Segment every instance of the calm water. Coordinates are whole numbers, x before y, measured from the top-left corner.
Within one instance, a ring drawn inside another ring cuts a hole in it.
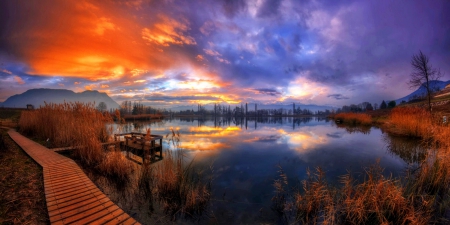
[[[338,127],[333,121],[317,118],[267,118],[256,120],[205,119],[169,119],[154,123],[129,123],[120,127],[114,126],[115,133],[137,131],[145,133],[146,128],[151,128],[152,134],[167,135],[171,129],[178,130],[181,135],[181,147],[196,166],[213,169],[206,169],[206,174],[213,177],[213,198],[209,212],[210,218],[202,221],[206,223],[221,223],[225,224],[240,223],[272,223],[276,221],[274,214],[270,208],[272,198],[274,194],[273,181],[279,177],[278,173],[280,166],[287,175],[291,187],[297,186],[301,180],[305,179],[307,168],[313,169],[319,166],[325,170],[328,182],[338,184],[339,176],[343,175],[350,171],[358,178],[363,179],[364,168],[373,164],[379,160],[386,176],[401,176],[409,164],[417,162],[423,156],[417,143],[399,138],[391,138],[376,128],[354,128]],[[127,203],[129,196],[120,193],[105,184],[104,191],[112,195],[112,199],[123,201],[120,205],[144,223],[165,222],[155,220],[158,216],[151,215],[134,203]],[[164,150],[173,149],[166,144]]]

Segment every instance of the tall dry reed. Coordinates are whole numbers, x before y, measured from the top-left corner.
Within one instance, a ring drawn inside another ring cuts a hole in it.
[[[161,161],[152,165],[143,165],[139,182],[139,187],[142,188],[145,195],[150,196],[151,206],[153,208],[153,200],[156,200],[163,208],[166,213],[174,220],[181,217],[192,219],[196,219],[200,218],[207,208],[211,197],[211,181],[204,178],[199,171],[194,168],[193,161],[188,162],[185,155],[180,147],[180,133],[173,131],[165,137],[169,144],[175,147],[173,151],[167,151],[164,155],[164,159]]]
[[[38,109],[30,111],[23,111],[19,123],[19,128],[21,132],[27,135],[35,137],[41,140],[46,140],[53,147],[65,147],[72,146],[77,147],[75,153],[78,156],[89,165],[97,165],[102,159],[102,153],[101,142],[107,141],[108,136],[106,130],[105,123],[111,121],[109,114],[103,114],[95,109],[95,104],[88,104],[78,102],[72,103],[65,102],[61,104],[46,104]]]
[[[134,167],[132,162],[126,158],[124,154],[119,150],[115,150],[117,151],[113,151],[105,153],[104,157],[98,167],[103,174],[111,178],[120,183],[129,182],[130,174],[134,171]]]
[[[341,113],[334,115],[333,119],[340,120],[344,123],[346,123],[352,125],[371,125],[372,123],[372,119],[370,115],[363,113]]]
[[[350,173],[342,177],[342,187],[329,187],[325,182],[323,170],[317,169],[315,174],[308,173],[308,179],[303,182],[303,190],[299,190],[294,194],[284,194],[286,200],[279,201],[279,180],[274,181],[276,194],[273,199],[275,203],[288,205],[293,204],[296,211],[295,222],[300,222],[304,224],[433,224],[448,224],[450,220],[449,216],[450,210],[450,142],[450,126],[442,122],[442,116],[437,113],[431,115],[425,109],[400,107],[393,109],[388,122],[389,132],[402,135],[418,137],[427,141],[428,151],[417,169],[409,171],[408,175],[402,179],[383,176],[382,169],[378,164],[366,169],[365,180],[359,183],[353,179]],[[278,206],[278,210],[288,211],[290,207]],[[282,212],[286,215],[289,212]]]
[[[391,133],[409,136],[426,138],[427,139],[431,137],[432,122],[430,112],[422,108],[414,107],[397,107],[392,110],[389,119],[390,126],[389,128]]]

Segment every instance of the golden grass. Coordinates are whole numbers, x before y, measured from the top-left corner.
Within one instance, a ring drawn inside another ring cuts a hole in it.
[[[125,182],[129,181],[130,175],[134,170],[134,167],[132,162],[125,157],[123,153],[119,150],[120,151],[115,151],[107,152],[104,156],[104,158],[99,165],[99,169],[103,174],[112,178],[119,182]]]
[[[390,132],[395,134],[399,134],[408,136],[417,137],[430,138],[431,132],[431,117],[430,113],[426,110],[422,108],[401,107],[397,107],[392,110],[389,118]]]
[[[181,217],[193,219],[199,218],[205,211],[210,201],[211,195],[211,181],[205,180],[203,176],[193,166],[193,161],[187,162],[183,150],[179,148],[180,138],[180,133],[173,131],[165,137],[167,141],[175,147],[176,151],[167,151],[164,156],[165,159],[153,165],[143,165],[139,182],[139,186],[144,193],[152,202],[154,197],[162,207],[164,211],[174,220]],[[148,134],[151,131],[147,130]]]
[[[129,182],[131,173],[135,170],[133,164],[118,150],[107,152],[103,150],[101,143],[108,139],[105,123],[112,121],[111,117],[96,110],[94,105],[79,103],[66,103],[62,104],[48,104],[36,110],[30,111],[23,111],[19,123],[20,131],[30,136],[45,140],[48,138],[54,147],[79,146],[74,151],[75,155],[86,165],[96,169],[105,176],[112,178],[118,182]],[[192,166],[192,163],[186,164],[183,152],[179,148],[180,134],[172,130],[171,137],[166,136],[166,140],[178,149],[173,153],[168,151],[161,162],[154,164],[144,164],[140,173],[138,185],[150,201],[157,200],[162,206],[165,212],[170,215],[173,220],[181,216],[189,218],[196,218],[204,212],[210,200],[210,181],[205,182]],[[117,110],[114,116],[119,121],[123,120]],[[150,137],[150,132],[148,128],[146,138]]]
[[[41,140],[48,140],[52,147],[59,147],[76,146],[73,154],[87,165],[95,168],[105,175],[113,178],[120,182],[126,181],[132,171],[132,164],[119,152],[113,152],[105,153],[100,143],[108,141],[108,134],[106,128],[106,123],[113,121],[109,114],[100,112],[96,109],[94,104],[77,103],[65,103],[61,104],[46,104],[38,109],[27,111],[23,111],[19,123],[19,127],[21,132],[37,138]]]
[[[363,113],[340,113],[333,116],[335,117],[332,117],[336,120],[340,120],[344,123],[346,123],[352,125],[371,125],[372,123],[372,118],[370,115]]]
[[[442,116],[438,114],[430,115],[425,109],[400,107],[392,110],[387,124],[389,131],[401,135],[419,137],[426,141],[429,149],[424,159],[416,170],[410,171],[404,179],[388,177],[384,177],[378,163],[371,167],[367,168],[364,181],[358,182],[353,179],[350,173],[341,178],[342,186],[338,187],[329,186],[326,181],[324,172],[318,167],[313,175],[308,171],[308,178],[302,182],[302,190],[298,190],[293,194],[286,192],[287,178],[279,179],[274,182],[275,195],[272,199],[274,210],[291,222],[306,224],[446,224],[450,222],[448,216],[450,209],[450,127],[442,122]]]

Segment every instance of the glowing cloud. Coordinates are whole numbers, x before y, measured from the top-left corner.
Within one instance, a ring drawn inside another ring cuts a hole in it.
[[[26,83],[22,80],[22,78],[18,76],[14,76],[14,80],[19,84],[22,85]]]
[[[166,47],[171,45],[169,44],[184,45],[182,44],[192,45],[197,44],[193,37],[189,36],[185,36],[183,33],[189,29],[187,21],[184,21],[185,23],[180,22],[160,14],[159,18],[161,22],[153,24],[150,28],[143,28],[141,34],[142,32],[142,38],[147,41],[151,43],[156,43]]]
[[[103,17],[101,18],[100,18],[97,24],[97,26],[95,30],[95,33],[99,35],[103,35],[106,29],[107,30],[115,30],[116,28],[116,26],[112,23],[109,21],[111,20],[104,17]]]

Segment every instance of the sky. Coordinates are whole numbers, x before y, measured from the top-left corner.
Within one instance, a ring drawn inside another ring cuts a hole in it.
[[[410,63],[412,56],[420,51],[429,56],[432,66],[441,70],[445,81],[450,79],[450,0],[366,0],[321,1],[311,0],[219,0],[215,1],[203,0],[182,1],[172,0],[109,0],[80,0],[50,1],[8,0],[0,2],[0,101],[6,100],[9,96],[22,93],[31,88],[52,88],[67,89],[79,92],[90,90],[105,92],[119,103],[126,100],[139,101],[146,105],[168,108],[175,106],[218,103],[225,104],[255,103],[262,104],[313,104],[339,107],[348,104],[366,102],[379,103],[383,100],[392,100],[400,98],[414,91],[407,83],[412,70]]]

